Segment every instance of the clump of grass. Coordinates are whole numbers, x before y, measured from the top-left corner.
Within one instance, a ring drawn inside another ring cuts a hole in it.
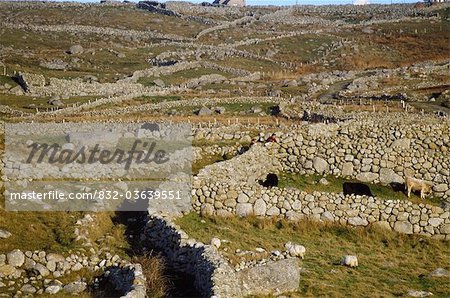
[[[373,227],[368,228],[343,226],[336,223],[325,223],[309,221],[291,222],[283,219],[250,217],[246,218],[232,218],[201,217],[193,212],[177,220],[177,224],[192,237],[207,244],[213,236],[230,242],[223,242],[220,249],[223,254],[231,256],[236,249],[253,250],[257,247],[262,247],[268,251],[284,249],[284,243],[290,241],[304,245],[306,249],[305,259],[300,263],[303,269],[298,292],[289,294],[290,297],[321,296],[341,297],[350,295],[355,297],[374,296],[394,296],[405,295],[410,289],[429,291],[442,298],[450,293],[450,284],[442,278],[431,278],[427,277],[430,272],[439,267],[450,269],[450,243],[421,237],[416,235],[405,235]],[[360,265],[356,270],[336,265],[345,254],[357,255]]]
[[[147,293],[148,297],[166,297],[171,286],[170,282],[168,278],[165,274],[165,264],[162,258],[157,256],[153,256],[148,254],[141,256],[135,257],[133,261],[142,265],[143,273],[146,279],[146,283]]]

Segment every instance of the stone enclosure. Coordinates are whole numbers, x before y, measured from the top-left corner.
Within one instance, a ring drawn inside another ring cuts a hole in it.
[[[421,234],[440,239],[450,239],[450,221],[448,208],[449,190],[449,158],[447,152],[449,147],[448,122],[424,124],[410,119],[400,123],[389,122],[353,121],[337,124],[307,124],[289,133],[279,133],[276,143],[257,143],[247,152],[230,160],[208,166],[200,171],[193,184],[193,202],[194,210],[203,214],[225,216],[237,215],[280,216],[295,220],[307,217],[319,220],[329,220],[356,226],[364,226],[375,224],[403,233],[412,234]],[[442,200],[441,207],[425,203],[415,204],[410,201],[384,200],[372,197],[315,192],[310,194],[297,189],[265,188],[257,183],[258,179],[264,179],[269,172],[279,173],[284,172],[298,173],[302,175],[311,174],[332,175],[351,178],[366,183],[380,183],[386,185],[393,183],[403,183],[405,175],[432,181],[434,185],[434,195]]]

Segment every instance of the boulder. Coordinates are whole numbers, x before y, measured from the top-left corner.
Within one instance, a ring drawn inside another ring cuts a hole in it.
[[[51,295],[56,294],[62,289],[60,285],[50,285],[52,286],[48,286],[45,290],[45,293],[51,294],[53,294]]]
[[[197,115],[200,116],[206,116],[211,115],[213,114],[212,110],[204,106],[199,110],[197,111]]]
[[[19,267],[23,265],[25,261],[25,257],[24,253],[20,250],[18,249],[16,249],[7,254],[7,260],[8,264],[14,267]]]
[[[50,272],[47,268],[47,267],[39,263],[38,263],[36,264],[35,264],[32,270],[43,277],[49,276]]]
[[[20,86],[16,86],[12,88],[8,91],[11,93],[15,95],[24,95],[25,92],[24,91],[22,87]]]
[[[354,171],[354,167],[352,162],[347,162],[343,164],[342,171],[342,176],[346,177],[351,176],[353,176]]]
[[[348,224],[354,226],[367,226],[369,224],[367,220],[360,217],[352,217],[348,219]]]
[[[399,183],[404,183],[404,179],[393,170],[391,169],[385,168],[381,168],[380,170],[379,177],[380,181],[382,184]]]
[[[70,294],[77,294],[82,292],[86,290],[87,284],[84,282],[73,282],[64,286],[64,292]]]
[[[450,277],[450,273],[446,270],[443,268],[437,268],[428,275],[430,277]]]
[[[74,45],[69,48],[68,53],[73,55],[76,54],[82,54],[84,52],[84,48],[80,45]]]
[[[364,182],[372,182],[378,178],[379,176],[378,174],[370,172],[366,172],[362,173],[359,173],[356,177],[357,180]]]
[[[241,217],[243,217],[248,216],[253,214],[253,209],[252,204],[248,203],[238,203],[236,206],[236,214]]]
[[[258,199],[255,201],[254,208],[254,214],[258,216],[265,216],[267,210],[267,206],[266,202],[262,199]]]
[[[413,225],[410,223],[406,221],[396,221],[394,225],[394,230],[400,233],[408,234],[412,234],[413,232]]]
[[[15,274],[16,270],[13,266],[9,265],[0,265],[0,277],[9,276],[11,276]]]
[[[4,239],[8,238],[12,235],[9,231],[1,229],[0,230],[0,238]]]
[[[321,174],[326,173],[324,172],[328,171],[329,166],[327,162],[327,161],[320,157],[315,157],[313,160],[313,166],[316,171]]]
[[[449,185],[444,183],[436,185],[433,188],[434,191],[437,192],[445,192],[449,189]]]
[[[29,284],[27,284],[23,285],[20,289],[20,291],[27,294],[32,294],[37,292],[35,291],[37,291],[35,287]]]
[[[257,295],[277,295],[288,292],[294,292],[298,290],[300,279],[300,268],[297,259],[290,258],[292,259],[286,259],[274,262],[270,262],[264,265],[246,269],[237,272],[237,278],[242,290],[242,296]]]
[[[165,86],[166,88],[166,86],[165,82],[161,79],[155,79],[153,82],[156,86],[164,88]]]

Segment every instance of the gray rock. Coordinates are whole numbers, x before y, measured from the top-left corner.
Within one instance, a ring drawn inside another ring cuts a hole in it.
[[[64,286],[64,292],[71,294],[77,294],[82,292],[86,290],[87,284],[84,282],[73,282]]]
[[[248,203],[238,203],[236,206],[236,214],[241,217],[243,217],[248,216],[253,214],[253,209],[252,204]]]
[[[410,223],[406,221],[396,221],[394,224],[394,230],[400,233],[408,234],[412,234],[413,232],[413,225]]]
[[[47,267],[39,263],[38,263],[33,267],[33,271],[37,272],[37,273],[43,277],[49,276],[50,272],[47,268]]]
[[[433,190],[436,192],[445,192],[449,189],[449,185],[444,183],[440,184],[439,184],[435,186],[434,186]]]
[[[15,95],[24,95],[25,93],[22,87],[20,86],[16,86],[12,88],[8,91]]]
[[[0,230],[0,238],[4,239],[8,238],[12,235],[9,231],[1,229]]]
[[[394,170],[386,168],[381,168],[380,171],[379,177],[380,181],[382,184],[399,183],[404,183],[404,180],[400,175],[396,174]]]
[[[68,51],[69,54],[82,54],[84,52],[84,48],[80,45],[73,45],[73,47],[72,45]]]
[[[52,294],[56,294],[63,288],[59,285],[50,285],[52,286],[48,286],[45,290],[46,293],[50,294],[54,295]]]
[[[377,179],[379,175],[375,173],[369,172],[365,172],[363,173],[359,173],[356,177],[357,180],[364,182],[372,182]]]
[[[25,261],[25,257],[24,253],[20,250],[18,249],[16,249],[7,254],[7,260],[8,264],[14,267],[19,267],[23,265]]]
[[[379,227],[383,229],[391,230],[391,228],[389,222],[385,221],[377,221],[373,223],[373,225]]]
[[[46,265],[47,269],[52,272],[54,272],[56,269],[56,262],[53,260],[49,261],[48,261]]]
[[[450,277],[450,273],[446,270],[443,268],[437,268],[428,275],[430,277]]]
[[[165,86],[166,88],[166,86],[165,82],[161,79],[155,79],[153,82],[156,86],[164,88]]]
[[[352,217],[348,219],[348,224],[355,226],[367,226],[369,224],[367,220],[360,217]]]
[[[269,211],[268,209],[266,213],[268,216],[278,216],[280,214],[280,210],[277,207],[273,206],[270,209],[269,207]]]
[[[20,289],[23,293],[32,294],[37,292],[35,291],[37,291],[35,287],[29,284],[27,284],[23,285]]]
[[[57,60],[41,62],[40,65],[41,67],[53,70],[66,70],[69,66],[69,64],[59,59]]]
[[[329,166],[327,162],[323,158],[319,157],[315,157],[313,160],[313,166],[316,171],[321,174],[322,174],[327,171],[328,171]]]
[[[197,115],[202,116],[206,116],[211,115],[213,114],[212,110],[204,106],[197,112]]]
[[[266,202],[262,199],[258,199],[255,201],[254,208],[254,214],[258,216],[265,216],[267,210],[267,206]]]
[[[330,184],[326,178],[321,178],[319,181],[320,184],[325,185],[329,185]]]
[[[255,295],[278,295],[282,293],[298,291],[300,279],[300,268],[296,259],[286,259],[274,262],[270,262],[264,265],[242,270],[237,273],[238,282],[242,289],[242,296]]]
[[[60,107],[64,106],[64,103],[61,101],[59,96],[55,96],[51,98],[50,98],[48,102],[49,104]]]
[[[65,261],[65,257],[62,255],[54,253],[48,253],[46,256],[47,261],[63,262]]]
[[[343,176],[345,177],[349,176],[353,176],[354,171],[354,167],[352,162],[347,162],[343,164],[342,173]]]
[[[432,227],[438,227],[440,225],[444,222],[444,219],[440,218],[430,218],[428,222]]]
[[[76,263],[76,264],[72,266],[71,270],[74,271],[78,271],[82,269],[83,267],[84,266],[80,263]]]

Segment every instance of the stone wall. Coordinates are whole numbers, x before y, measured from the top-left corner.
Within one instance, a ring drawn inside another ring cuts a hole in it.
[[[414,122],[386,122],[381,119],[377,122],[365,121],[351,121],[344,123],[331,125],[319,124],[308,125],[294,132],[280,135],[280,142],[271,147],[272,152],[283,164],[283,170],[287,172],[297,172],[301,174],[320,174],[354,178],[363,182],[389,184],[393,182],[403,183],[405,176],[412,176],[434,182],[434,195],[447,200],[450,196],[450,191],[448,186],[450,182],[450,158],[448,153],[450,148],[450,121],[442,121],[438,123]]]
[[[247,216],[251,215],[264,216],[280,216],[292,220],[300,220],[304,218],[333,221],[354,226],[366,226],[373,224],[407,234],[419,234],[441,239],[450,240],[450,210],[428,204],[415,204],[406,200],[383,200],[378,198],[362,196],[345,196],[341,193],[337,194],[316,192],[311,194],[295,189],[288,189],[276,188],[268,189],[261,186],[244,183],[237,185],[229,185],[225,183],[206,183],[202,180],[196,180],[193,185],[195,192],[193,196],[195,211],[206,215],[229,216]]]
[[[191,238],[167,217],[151,215],[144,233],[144,241],[163,253],[171,267],[180,272],[194,276],[194,285],[203,297],[241,297],[251,295],[279,294],[298,290],[300,278],[300,269],[296,258],[290,258],[273,261],[263,262],[258,265],[240,270],[236,270],[225,260],[214,246],[206,245]]]
[[[337,221],[346,224],[361,226],[376,224],[407,234],[420,234],[442,239],[450,239],[450,228],[449,209],[427,204],[414,204],[410,201],[386,200],[371,197],[351,196],[346,197],[342,194],[319,193],[309,194],[296,189],[263,188],[256,182],[271,172],[294,172],[302,174],[318,174],[348,177],[365,182],[388,184],[392,182],[402,183],[405,174],[433,181],[435,196],[441,197],[445,202],[449,196],[449,176],[448,169],[450,162],[447,152],[449,147],[449,122],[417,122],[384,122],[381,117],[378,122],[354,121],[332,125],[305,125],[290,133],[279,133],[278,143],[257,144],[244,154],[230,160],[208,166],[201,170],[193,183],[193,203],[195,211],[205,214],[223,216],[239,215],[282,216],[291,219],[310,217],[314,219]]]
[[[95,278],[93,285],[88,285],[85,280],[77,276],[75,281],[63,283],[59,280],[66,276],[84,270],[91,272],[99,276],[103,274],[108,277],[108,282],[125,297],[143,298],[146,294],[145,278],[140,264],[133,264],[117,255],[113,255],[105,249],[95,249],[89,237],[89,228],[95,224],[96,216],[87,214],[77,221],[74,233],[75,240],[79,246],[76,250],[65,256],[61,254],[43,251],[27,251],[23,252],[19,249],[15,249],[6,254],[0,254],[0,287],[8,287],[5,292],[11,295],[25,296],[39,294],[44,294],[76,295],[86,291],[88,286],[97,289],[99,278]]]

